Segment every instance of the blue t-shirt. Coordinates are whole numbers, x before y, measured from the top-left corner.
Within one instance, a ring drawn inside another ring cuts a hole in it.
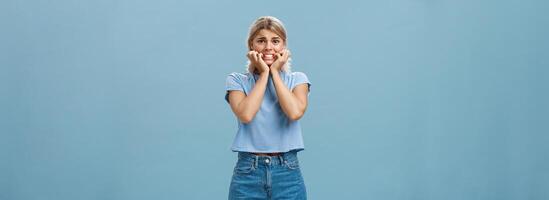
[[[280,106],[271,75],[269,78],[261,106],[259,110],[251,122],[247,124],[242,123],[237,117],[238,129],[236,136],[232,145],[231,150],[237,152],[259,152],[263,153],[276,152],[287,152],[291,150],[295,150],[299,151],[304,149],[301,127],[299,121],[291,121],[282,110]],[[257,79],[259,79],[259,75],[250,73],[249,72],[244,74],[235,72],[228,75],[226,82],[226,91],[225,100],[229,103],[228,92],[232,90],[236,90],[243,91],[247,96],[251,91]],[[297,85],[306,83],[310,88],[310,83],[306,75],[301,72],[286,72],[282,71],[280,74],[281,78],[291,92]]]

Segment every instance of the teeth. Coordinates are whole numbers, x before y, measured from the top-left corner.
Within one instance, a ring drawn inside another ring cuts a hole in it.
[[[264,55],[264,58],[267,59],[273,59],[273,55]]]

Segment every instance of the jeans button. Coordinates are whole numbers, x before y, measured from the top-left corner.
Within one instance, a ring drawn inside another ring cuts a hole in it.
[[[266,163],[268,164],[270,162],[269,159],[266,159],[265,162]]]

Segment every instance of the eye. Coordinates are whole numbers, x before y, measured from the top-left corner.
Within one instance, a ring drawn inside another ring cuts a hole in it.
[[[265,41],[266,40],[260,39],[256,41],[259,43],[264,43]]]
[[[273,43],[276,44],[280,43],[280,40],[273,40]]]

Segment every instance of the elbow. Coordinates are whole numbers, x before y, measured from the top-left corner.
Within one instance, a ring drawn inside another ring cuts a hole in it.
[[[296,121],[302,118],[305,113],[307,106],[306,108],[306,104],[304,105],[298,105],[298,107],[294,109],[290,110],[287,110],[290,112],[286,112],[287,114],[288,119],[293,120],[291,121]]]
[[[303,115],[305,113],[301,112],[296,112],[298,113],[289,114],[288,117],[290,120],[295,121],[299,120]]]
[[[238,117],[241,122],[245,124],[246,124],[250,123],[253,119],[253,116],[247,115],[242,115]]]

